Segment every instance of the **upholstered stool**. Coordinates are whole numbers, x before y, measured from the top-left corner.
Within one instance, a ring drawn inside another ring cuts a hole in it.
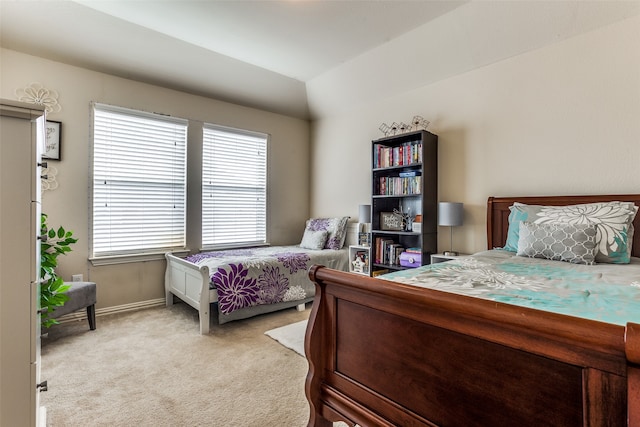
[[[95,317],[95,304],[97,300],[96,295],[96,283],[92,282],[65,282],[65,285],[69,285],[71,286],[66,293],[69,297],[69,300],[62,306],[56,308],[50,315],[54,319],[86,307],[90,330],[95,330],[96,326]]]

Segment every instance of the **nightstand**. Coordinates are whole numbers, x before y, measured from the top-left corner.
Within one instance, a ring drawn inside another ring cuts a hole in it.
[[[458,255],[452,255],[436,254],[432,254],[430,258],[431,260],[431,264],[449,261],[463,257],[468,256],[468,254],[465,254],[461,253]]]

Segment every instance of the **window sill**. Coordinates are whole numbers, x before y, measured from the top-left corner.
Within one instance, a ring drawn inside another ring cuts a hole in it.
[[[100,266],[121,264],[163,260],[165,259],[165,253],[169,252],[177,256],[182,257],[190,253],[190,249],[183,249],[179,250],[170,250],[159,252],[140,254],[115,255],[90,258],[89,259],[93,266]]]
[[[260,247],[267,247],[271,245],[268,243],[255,243],[251,244],[244,244],[246,245],[238,244],[214,245],[210,245],[200,248],[200,252],[227,250],[240,249]]]

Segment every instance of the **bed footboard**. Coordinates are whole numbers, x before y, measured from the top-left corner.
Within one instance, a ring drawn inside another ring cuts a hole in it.
[[[574,426],[638,426],[640,422],[640,325],[616,326],[391,282],[314,266],[309,273],[316,286],[316,293],[305,339],[305,351],[310,366],[304,389],[310,405],[309,426],[330,427],[332,422],[342,420],[353,426],[488,426],[507,425],[530,426],[551,425]]]
[[[172,306],[174,295],[199,311],[200,334],[208,334],[210,327],[210,303],[216,301],[215,296],[210,293],[209,284],[209,271],[206,266],[198,267],[193,264],[171,254],[167,253],[165,257],[167,261],[167,267],[165,273],[165,288],[166,306]]]
[[[628,380],[628,425],[634,427],[640,427],[640,324],[628,323],[625,333],[625,351],[627,359],[629,363],[627,374]]]

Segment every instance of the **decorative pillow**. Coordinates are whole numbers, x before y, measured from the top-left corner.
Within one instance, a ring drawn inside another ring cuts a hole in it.
[[[518,247],[520,224],[524,221],[540,224],[560,223],[573,224],[591,224],[596,226],[597,236],[596,240],[599,246],[599,250],[596,257],[596,262],[620,264],[629,263],[634,230],[632,222],[638,210],[637,206],[630,202],[613,201],[596,203],[565,206],[549,206],[529,205],[517,203],[510,207],[509,226],[506,244],[504,249],[517,252]]]
[[[312,218],[307,221],[305,230],[318,231],[328,231],[328,235],[327,240],[324,246],[325,249],[340,249],[343,247],[346,237],[347,222],[349,218],[347,215],[346,217],[326,218]]]
[[[591,224],[569,224],[561,223],[539,224],[527,222],[520,222],[517,255],[538,258],[542,258],[573,263],[590,265],[594,264],[598,250],[596,226]]]
[[[329,233],[327,230],[315,230],[305,229],[302,240],[299,247],[310,249],[314,249],[319,250],[324,249]]]

